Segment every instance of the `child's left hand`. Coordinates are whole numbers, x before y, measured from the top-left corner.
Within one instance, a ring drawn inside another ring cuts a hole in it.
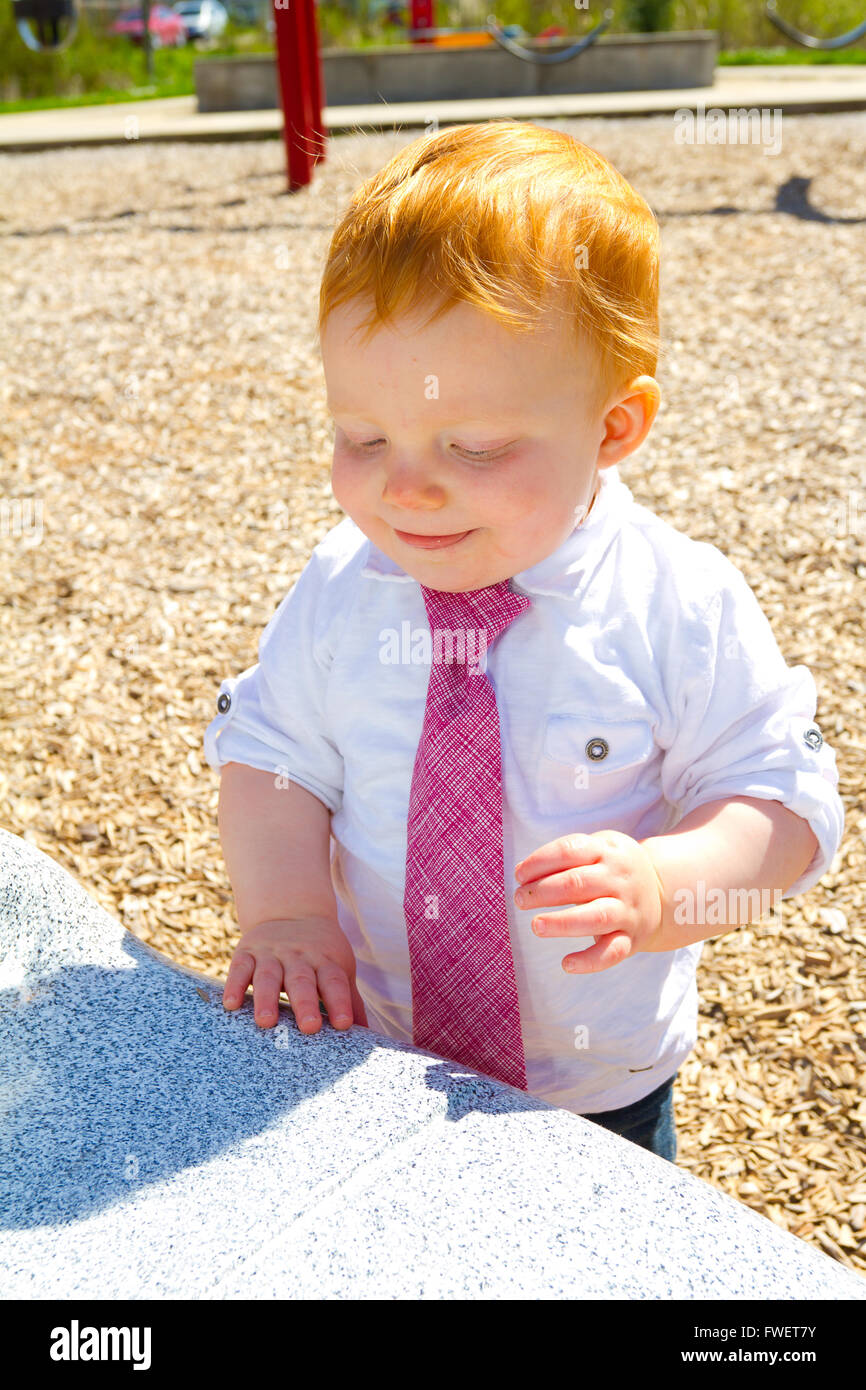
[[[515,866],[515,874],[522,886],[514,894],[516,907],[524,910],[567,904],[580,904],[562,912],[545,913],[532,919],[532,929],[542,937],[596,937],[596,944],[563,958],[562,967],[571,973],[586,974],[606,969],[645,949],[662,925],[664,893],[650,854],[635,839],[620,831],[604,830],[589,834],[571,834],[545,844]]]

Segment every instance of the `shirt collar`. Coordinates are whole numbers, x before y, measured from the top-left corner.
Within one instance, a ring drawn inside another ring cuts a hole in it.
[[[621,481],[616,464],[600,471],[599,491],[587,518],[577,525],[556,550],[534,565],[512,576],[512,587],[518,592],[556,596],[574,596],[622,525],[626,511],[633,500],[631,490]],[[368,539],[368,555],[360,574],[366,577],[407,582],[416,582],[400,565]]]

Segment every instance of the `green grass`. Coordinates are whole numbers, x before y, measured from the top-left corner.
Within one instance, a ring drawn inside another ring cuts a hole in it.
[[[274,54],[273,38],[264,31],[229,25],[217,46],[206,48],[159,49],[153,55],[153,78],[148,78],[142,49],[126,40],[107,36],[82,15],[75,40],[66,50],[36,55],[26,49],[15,30],[9,0],[0,0],[0,99],[0,114],[189,96],[195,95],[194,65],[197,60],[244,54]],[[736,26],[724,36],[730,45],[719,53],[718,65],[783,64],[866,64],[866,47],[823,52],[779,45],[770,47],[734,46],[738,32],[746,42],[755,32],[754,0],[705,0],[700,4],[676,14],[674,27],[714,27],[717,13]],[[335,44],[356,48],[405,42],[405,30],[359,15],[352,17],[338,4],[323,0],[317,5],[317,19],[323,50]],[[495,11],[501,23],[521,23],[533,34],[551,23],[562,23],[571,32],[585,32],[592,24],[586,14],[576,18],[566,0],[496,0]],[[821,15],[810,27],[837,33],[851,27],[850,15],[837,12],[842,0],[802,0]],[[437,0],[436,19],[441,27],[460,27],[459,11],[446,0]],[[622,32],[615,24],[611,32]]]
[[[66,95],[49,94],[0,103],[0,114],[46,109],[54,109],[195,95],[194,63],[207,57],[230,56],[240,50],[234,49],[200,51],[191,46],[181,49],[159,50],[153,54],[154,80],[148,85],[143,53],[129,45],[133,53],[121,55],[128,61],[124,70],[118,60],[114,60],[111,85]],[[273,45],[261,39],[257,44],[243,46],[242,53],[274,53]]]
[[[0,104],[0,114],[12,114],[19,112],[65,108],[150,100],[157,98],[173,97],[193,94],[194,88],[190,80],[185,78],[179,81],[163,83],[151,88],[123,90],[113,89],[66,97],[53,97],[49,96]]]
[[[85,12],[81,15],[73,42],[61,50],[34,53],[25,46],[15,28],[9,0],[0,0],[0,109],[3,113],[194,94],[194,63],[210,56],[274,52],[273,41],[263,30],[228,26],[217,47],[189,45],[179,49],[157,49],[153,54],[153,76],[147,73],[144,50],[124,37],[112,37],[90,23]]]
[[[720,52],[717,65],[761,65],[778,64],[793,65],[798,64],[827,65],[831,64],[856,65],[866,63],[866,49],[851,48],[829,51],[818,51],[799,48],[750,48]]]

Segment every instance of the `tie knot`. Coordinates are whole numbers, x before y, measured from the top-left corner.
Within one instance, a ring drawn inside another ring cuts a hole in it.
[[[512,590],[507,579],[474,591],[455,592],[434,590],[420,584],[432,635],[438,631],[451,633],[457,650],[463,652],[489,647],[506,628],[532,604],[529,598]]]

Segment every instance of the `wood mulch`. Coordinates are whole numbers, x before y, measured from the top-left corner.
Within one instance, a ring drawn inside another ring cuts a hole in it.
[[[203,760],[202,739],[221,679],[255,662],[259,634],[318,541],[342,516],[329,490],[330,435],[314,329],[319,274],[335,215],[358,182],[419,132],[335,138],[311,188],[287,198],[281,144],[145,145],[0,156],[3,324],[10,355],[0,382],[0,823],[55,857],[136,934],[178,962],[224,977],[237,933],[217,832],[218,777]],[[681,1165],[852,1268],[866,1273],[866,889],[866,660],[863,621],[866,581],[865,185],[866,113],[784,118],[783,149],[771,157],[755,146],[686,147],[675,143],[669,118],[553,121],[607,154],[655,208],[663,231],[661,411],[647,443],[620,468],[635,497],[696,538],[716,543],[747,575],[790,664],[807,663],[818,682],[818,722],[836,751],[848,824],[838,859],[818,885],[771,917],[707,942],[699,971],[700,1037],[674,1088]]]

